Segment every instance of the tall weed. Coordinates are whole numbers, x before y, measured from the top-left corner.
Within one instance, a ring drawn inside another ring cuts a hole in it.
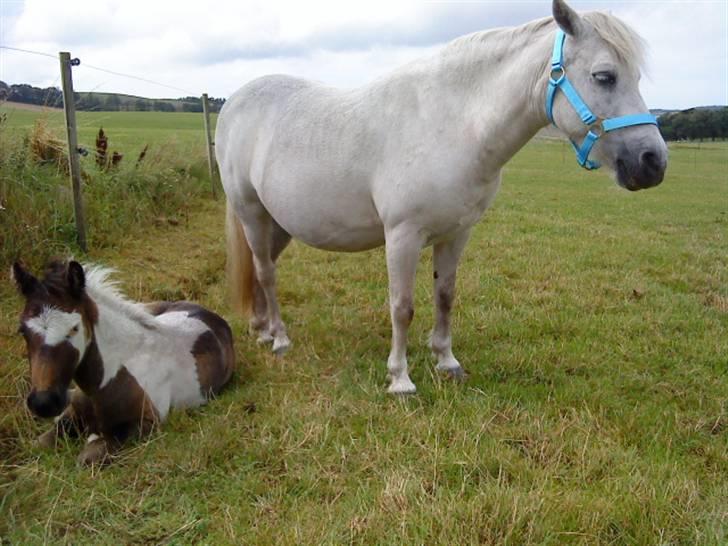
[[[65,153],[45,153],[56,150],[61,139],[41,119],[30,132],[9,131],[0,120],[0,260],[4,268],[11,261],[20,257],[30,264],[38,265],[52,255],[82,254],[77,246],[72,194]],[[83,179],[82,188],[88,243],[91,252],[112,245],[122,237],[141,232],[150,224],[178,220],[205,194],[209,184],[202,150],[197,154],[179,153],[175,144],[151,147],[143,161],[138,163],[131,159],[110,170],[99,169],[90,155],[82,159]]]

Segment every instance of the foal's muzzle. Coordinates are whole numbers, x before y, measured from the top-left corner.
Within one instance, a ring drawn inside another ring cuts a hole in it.
[[[619,154],[616,163],[616,171],[619,184],[631,191],[635,191],[652,187],[659,185],[663,181],[667,163],[667,155],[663,150],[659,149],[648,148],[636,153],[632,153],[625,150]]]
[[[65,409],[66,403],[66,397],[65,393],[62,394],[53,390],[45,391],[32,391],[27,398],[27,403],[30,410],[39,417],[46,418],[58,416]]]

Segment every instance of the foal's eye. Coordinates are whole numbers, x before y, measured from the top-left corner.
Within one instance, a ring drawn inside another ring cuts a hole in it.
[[[591,75],[599,85],[606,86],[613,86],[616,82],[616,76],[614,73],[606,71],[602,71],[600,72],[596,72]]]
[[[67,338],[70,338],[77,334],[79,331],[79,325],[76,325],[70,330],[67,336]]]

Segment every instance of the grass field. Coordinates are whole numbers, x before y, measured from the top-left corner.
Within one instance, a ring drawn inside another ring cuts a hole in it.
[[[69,543],[74,544],[164,543],[177,544],[727,544],[728,535],[728,147],[725,143],[672,146],[667,179],[659,188],[633,194],[618,189],[605,174],[582,172],[562,142],[533,141],[507,166],[500,196],[474,233],[461,266],[454,320],[454,351],[471,376],[465,384],[452,384],[437,377],[425,342],[432,323],[430,251],[424,253],[418,277],[409,359],[418,395],[402,399],[385,395],[385,367],[390,335],[383,251],[333,255],[294,243],[279,262],[280,300],[294,346],[283,359],[276,359],[245,334],[244,322],[230,314],[224,295],[223,203],[200,199],[185,222],[121,234],[114,245],[91,251],[88,259],[117,267],[125,292],[137,299],[187,298],[214,308],[230,319],[235,332],[240,367],[231,387],[204,409],[174,413],[158,435],[125,451],[111,467],[92,471],[74,466],[81,443],[70,441],[52,454],[33,447],[33,439],[49,425],[32,418],[23,406],[29,383],[21,339],[14,334],[20,302],[8,282],[0,285],[0,541],[11,544]],[[163,136],[142,116],[138,125],[119,116],[119,132],[128,127],[130,142]],[[168,128],[180,141],[186,129]],[[126,114],[161,117],[181,114]]]
[[[135,112],[76,112],[79,144],[92,152],[95,148],[95,138],[101,126],[109,137],[109,148],[133,155],[139,153],[145,144],[153,146],[176,147],[179,152],[200,151],[204,152],[204,134],[202,114],[195,113]],[[59,134],[64,134],[64,114],[62,109],[28,109],[13,103],[0,103],[0,114],[6,114],[10,128],[27,131],[39,117],[46,120],[49,126],[58,130]],[[212,114],[210,119],[215,122],[217,115]]]
[[[211,194],[201,114],[124,113],[82,112],[78,114],[79,142],[89,153],[80,158],[88,239],[90,247],[97,249],[116,245],[119,235],[146,231],[150,223],[183,222],[189,210],[197,208],[197,200]],[[63,112],[52,109],[30,108],[12,103],[0,103],[0,236],[0,263],[21,255],[35,265],[49,255],[78,250],[74,247],[75,229],[72,197],[67,169]],[[109,139],[108,158],[116,151],[124,156],[117,167],[100,170],[95,157],[95,138],[101,126]],[[144,160],[137,159],[146,147]]]

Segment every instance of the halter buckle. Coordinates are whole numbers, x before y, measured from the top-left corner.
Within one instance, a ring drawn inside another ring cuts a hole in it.
[[[551,84],[558,85],[565,79],[566,75],[566,69],[562,66],[555,66],[551,68],[550,76]]]
[[[602,118],[598,118],[595,122],[588,127],[588,131],[592,132],[597,138],[601,138],[606,131],[604,127]]]

